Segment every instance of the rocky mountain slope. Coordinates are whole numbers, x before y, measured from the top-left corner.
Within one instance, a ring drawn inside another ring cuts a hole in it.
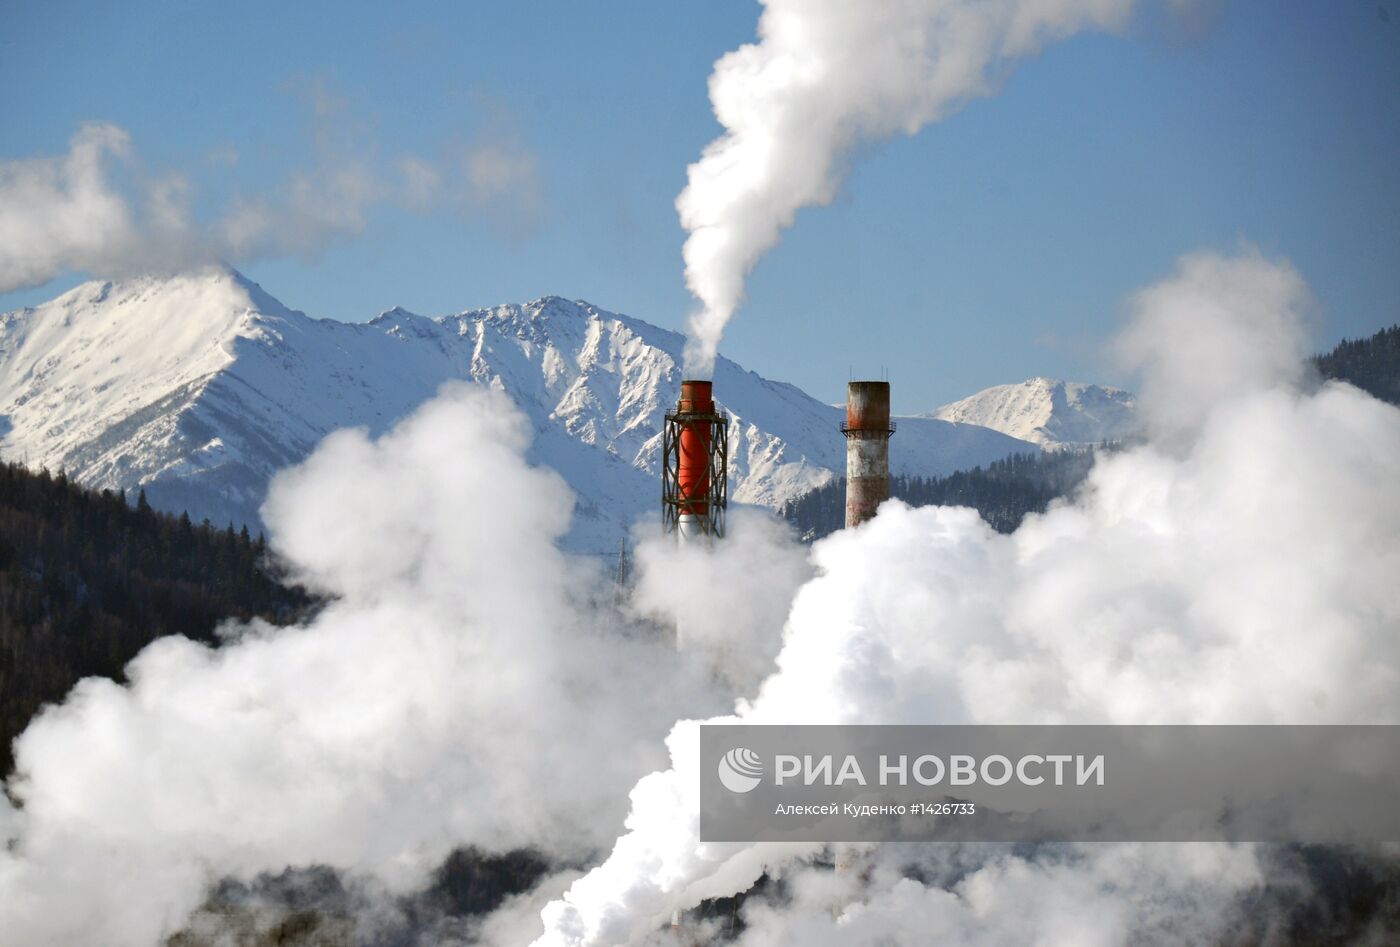
[[[431,319],[395,308],[364,324],[314,319],[287,307],[236,271],[215,269],[176,277],[87,283],[45,304],[0,316],[0,454],[101,488],[145,489],[153,505],[215,522],[258,525],[258,510],[271,474],[305,456],[324,435],[339,427],[361,425],[378,434],[453,378],[469,380],[506,390],[530,417],[535,433],[532,459],[558,469],[579,495],[571,546],[610,550],[635,518],[658,508],[660,432],[665,411],[676,402],[684,337],[640,320],[556,297]],[[731,492],[736,501],[774,507],[826,481],[845,468],[840,412],[785,383],[770,381],[721,358],[715,376],[716,397],[731,420]],[[928,475],[969,467],[1029,448],[1027,444],[987,428],[929,418],[902,419],[891,457],[895,470]]]

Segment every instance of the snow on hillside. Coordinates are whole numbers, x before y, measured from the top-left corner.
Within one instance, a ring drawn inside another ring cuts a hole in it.
[[[579,496],[570,546],[601,550],[614,548],[632,520],[659,507],[658,461],[662,420],[680,388],[683,337],[643,321],[556,297],[431,319],[395,308],[362,325],[312,318],[288,308],[234,270],[212,269],[186,276],[88,283],[38,307],[0,315],[0,450],[6,458],[58,470],[95,487],[145,489],[153,505],[217,522],[256,523],[269,476],[305,456],[322,437],[341,426],[363,426],[377,434],[431,396],[445,380],[464,379],[504,389],[522,407],[534,426],[533,459],[559,470]],[[770,381],[720,358],[715,379],[717,399],[731,419],[731,492],[736,501],[775,506],[827,481],[845,468],[840,409],[819,403],[791,385]],[[891,453],[896,471],[939,473],[990,461],[1029,445],[984,428],[921,417],[902,420]]]
[[[1033,378],[1020,383],[991,387],[961,400],[941,407],[930,413],[929,417],[991,428],[1016,438],[1050,448],[1092,445],[1103,441],[1120,439],[1133,433],[1137,426],[1134,395],[1121,389],[1045,378]]]

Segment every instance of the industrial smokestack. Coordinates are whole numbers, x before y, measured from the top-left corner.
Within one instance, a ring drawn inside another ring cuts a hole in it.
[[[888,441],[896,429],[890,418],[890,386],[886,381],[853,381],[848,384],[847,418],[842,430],[848,440],[847,463],[847,489],[845,527],[851,528],[874,517],[880,503],[889,497]]]
[[[706,380],[683,380],[676,412],[666,415],[663,437],[662,490],[664,528],[684,541],[723,535],[724,515],[727,505],[727,420],[716,412],[711,381]]]

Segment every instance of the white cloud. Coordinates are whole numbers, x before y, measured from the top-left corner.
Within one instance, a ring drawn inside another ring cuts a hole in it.
[[[363,235],[379,212],[389,207],[420,215],[448,211],[470,219],[483,217],[510,235],[529,234],[543,218],[545,204],[537,157],[508,127],[438,161],[407,153],[384,165],[371,159],[372,148],[350,152],[330,144],[329,122],[344,110],[343,102],[314,85],[307,93],[316,112],[317,166],[291,171],[274,191],[235,196],[222,211],[204,219],[193,214],[197,188],[185,175],[172,173],[149,179],[133,172],[138,164],[129,133],[110,123],[85,125],[75,134],[65,155],[27,158],[0,163],[0,293],[41,284],[67,271],[79,271],[102,277],[142,272],[174,272],[217,261],[240,263],[260,258],[314,255],[334,242]],[[216,148],[206,163],[214,171],[237,165],[237,150]]]
[[[544,219],[545,200],[537,158],[513,131],[501,129],[490,138],[475,141],[460,153],[464,182],[462,201],[467,209],[485,212],[500,232],[515,237],[524,237],[534,232]]]
[[[139,264],[148,250],[147,239],[169,249],[171,236],[182,233],[187,222],[177,189],[167,182],[151,187],[151,218],[143,221],[127,197],[116,189],[109,178],[112,164],[126,160],[132,151],[129,135],[116,125],[102,123],[84,124],[73,136],[66,155],[0,162],[0,291],[42,283],[65,269],[104,270]]]

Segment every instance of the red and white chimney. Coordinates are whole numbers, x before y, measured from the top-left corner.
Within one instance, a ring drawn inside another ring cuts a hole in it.
[[[725,511],[727,507],[727,420],[717,412],[710,380],[687,380],[682,382],[677,411],[666,415],[663,433],[662,490],[663,526],[683,543],[723,536]]]
[[[847,439],[847,487],[845,527],[852,528],[874,517],[880,504],[889,498],[889,461],[888,442],[895,429],[890,414],[890,385],[884,381],[853,381],[848,384],[847,418],[841,429]]]

